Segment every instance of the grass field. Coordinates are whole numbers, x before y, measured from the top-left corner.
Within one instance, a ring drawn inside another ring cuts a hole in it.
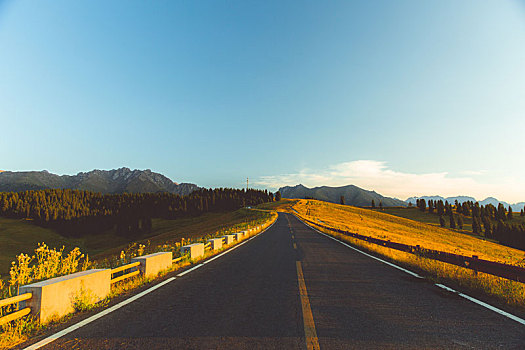
[[[246,209],[241,209],[233,212],[219,213],[208,213],[198,217],[174,220],[154,219],[152,232],[146,237],[126,239],[115,234],[114,230],[79,238],[70,238],[59,235],[53,230],[39,227],[26,220],[0,218],[0,276],[7,277],[11,264],[17,254],[21,253],[32,254],[39,242],[45,242],[48,246],[59,248],[64,245],[67,252],[75,247],[79,247],[83,253],[88,253],[91,259],[103,258],[113,254],[117,254],[133,241],[139,243],[148,241],[152,244],[162,244],[172,241],[179,241],[183,238],[193,238],[202,237],[223,230],[229,226],[239,225],[246,222],[262,218],[265,213]]]
[[[396,212],[398,216],[388,214],[388,209],[384,212],[311,200],[300,200],[293,206],[300,214],[313,220],[321,220],[330,226],[369,236],[412,245],[419,245],[424,248],[465,255],[477,255],[483,259],[514,264],[524,264],[525,252],[520,250],[500,245],[475,236],[469,235],[453,230],[442,228],[432,222],[428,223],[420,222],[425,219],[429,221],[434,218],[423,216],[428,215],[413,209],[389,209],[391,213]],[[404,218],[399,214],[403,214],[407,217],[413,216],[417,221]]]
[[[257,206],[255,207],[258,209],[267,210],[286,211],[290,211],[290,208],[299,200],[293,199],[284,199],[284,197],[281,201],[277,202],[264,203]]]

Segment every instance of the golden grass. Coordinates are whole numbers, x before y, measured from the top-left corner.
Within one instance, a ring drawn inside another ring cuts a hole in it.
[[[282,201],[277,202],[273,202],[265,203],[258,205],[255,207],[256,209],[267,210],[271,210],[281,212],[290,212],[292,207],[298,200],[296,199],[286,199],[284,198],[280,200]]]
[[[427,278],[437,283],[451,283],[462,287],[469,291],[476,293],[481,293],[495,299],[501,303],[522,308],[525,306],[525,284],[502,278],[488,274],[474,271],[469,269],[396,250],[384,247],[318,227],[317,228],[321,231],[346,242],[394,262],[411,270],[419,272]]]
[[[378,238],[385,239],[406,244],[419,245],[425,248],[446,251],[465,255],[474,254],[488,260],[501,261],[518,264],[522,259],[524,252],[463,234],[374,211],[352,207],[310,200],[299,200],[294,207],[301,217],[314,221],[321,220],[324,225]],[[433,281],[458,285],[469,291],[480,293],[505,304],[522,308],[525,306],[525,284],[468,269],[408,253],[384,247],[318,227],[317,229],[339,239],[395,262],[400,265],[419,272]]]
[[[451,230],[387,214],[377,211],[335,204],[313,200],[299,200],[293,207],[300,215],[313,221],[320,220],[328,226],[376,238],[412,245],[419,245],[423,248],[436,250],[468,256],[475,255],[483,259],[517,265],[524,264],[525,252],[520,250],[508,247],[476,237]]]

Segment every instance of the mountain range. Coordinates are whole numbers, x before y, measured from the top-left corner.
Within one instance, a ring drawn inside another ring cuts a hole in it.
[[[72,189],[85,190],[107,194],[122,193],[168,192],[181,195],[186,195],[198,189],[198,185],[187,183],[183,183],[179,184],[171,180],[164,175],[147,170],[132,170],[124,167],[119,169],[107,170],[95,170],[87,172],[81,172],[75,175],[58,175],[50,173],[46,170],[42,171],[15,172],[7,171],[0,172],[0,192],[16,192],[28,190],[59,189]]]
[[[513,204],[510,204],[504,201],[501,201],[493,197],[489,197],[481,201],[479,201],[472,197],[467,196],[463,196],[447,197],[446,198],[439,196],[423,196],[419,197],[411,197],[406,200],[407,203],[411,203],[415,205],[417,199],[425,199],[425,201],[432,200],[437,201],[442,200],[443,202],[447,201],[453,205],[457,199],[459,203],[467,202],[465,201],[479,202],[480,205],[484,205],[491,204],[497,207],[501,203],[507,208],[510,206],[514,212],[518,212],[525,207],[525,202],[521,202]]]
[[[370,206],[373,199],[377,207],[381,201],[384,207],[399,206],[407,206],[406,202],[395,198],[385,197],[373,191],[365,190],[354,185],[350,185],[338,187],[320,186],[322,187],[309,188],[299,184],[300,185],[281,187],[279,190],[283,198],[300,198],[298,199],[311,198],[336,203],[340,203],[341,196],[345,196],[345,204],[357,206]]]

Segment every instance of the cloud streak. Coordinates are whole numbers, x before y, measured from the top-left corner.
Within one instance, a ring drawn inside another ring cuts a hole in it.
[[[451,196],[462,195],[468,195],[480,199],[492,196],[511,202],[525,201],[525,192],[515,179],[506,179],[499,184],[481,183],[471,177],[483,173],[483,171],[465,171],[463,176],[453,177],[446,172],[417,174],[398,171],[391,169],[386,162],[373,160],[356,160],[332,165],[322,171],[314,171],[308,168],[296,173],[267,176],[263,176],[256,180],[255,183],[273,189],[288,185],[292,186],[301,183],[306,186],[310,187],[326,185],[331,186],[341,186],[351,184],[370,190],[374,190],[384,195],[404,199],[412,196],[433,195]]]

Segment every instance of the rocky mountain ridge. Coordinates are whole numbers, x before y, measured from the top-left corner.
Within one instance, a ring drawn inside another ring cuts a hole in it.
[[[177,183],[161,174],[153,172],[149,169],[145,170],[133,170],[123,167],[123,168],[108,170],[100,170],[96,169],[88,172],[80,172],[75,175],[58,175],[50,173],[46,170],[40,171],[14,172],[8,171],[0,172],[0,191],[4,192],[32,190],[55,189],[53,188],[87,190],[95,192],[108,193],[125,193],[168,192],[182,195],[186,195],[199,188],[197,185],[188,183]]]

